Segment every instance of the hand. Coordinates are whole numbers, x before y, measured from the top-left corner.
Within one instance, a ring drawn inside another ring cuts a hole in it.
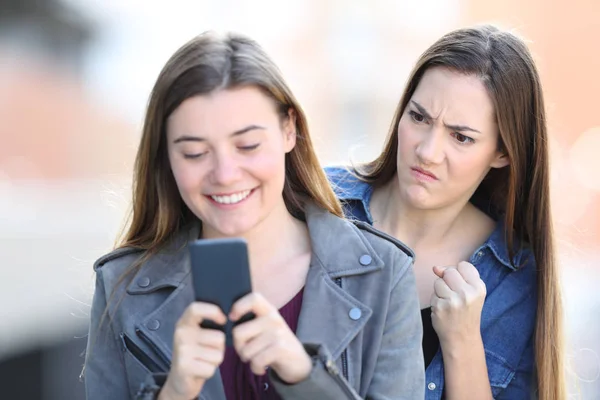
[[[257,293],[250,293],[239,300],[234,304],[229,316],[232,321],[236,321],[249,312],[253,312],[256,316],[253,320],[245,322],[235,327],[232,332],[234,341],[234,346],[242,361],[249,362],[252,370],[257,375],[263,375],[268,367],[272,368],[283,381],[289,384],[295,384],[307,378],[312,370],[312,363],[303,346],[291,330],[276,308],[272,305],[261,295]]]
[[[165,383],[159,395],[160,400],[174,400],[178,399],[187,400],[197,397],[201,390],[206,380],[213,376],[216,369],[223,361],[225,349],[225,334],[217,330],[200,328],[200,323],[204,320],[209,319],[219,324],[225,324],[227,320],[220,308],[211,304],[199,302],[194,302],[188,306],[176,325],[174,337],[172,365]]]
[[[480,329],[481,312],[486,295],[486,284],[481,280],[477,269],[471,264],[467,262],[459,262],[456,267],[434,267],[433,271],[439,277],[434,284],[434,292],[431,299],[432,317],[432,324],[440,340],[440,344],[456,343],[467,343],[475,339],[481,338]]]

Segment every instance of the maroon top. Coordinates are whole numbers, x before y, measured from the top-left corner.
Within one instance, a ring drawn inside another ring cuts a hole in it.
[[[227,347],[225,353],[224,360],[220,367],[220,371],[227,400],[280,400],[280,398],[270,383],[267,374],[260,376],[255,375],[248,364],[242,363],[238,355],[233,347]],[[282,316],[292,331],[296,333],[297,326],[303,298],[303,288],[286,304],[278,311]]]

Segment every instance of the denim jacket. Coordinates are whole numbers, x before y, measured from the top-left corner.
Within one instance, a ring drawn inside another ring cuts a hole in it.
[[[504,235],[504,224],[499,220],[493,233],[474,253],[469,260],[477,269],[487,288],[487,294],[481,315],[481,331],[485,352],[489,378],[494,398],[515,400],[530,399],[534,390],[534,332],[537,302],[536,283],[536,267],[530,249],[519,250],[518,243],[515,247],[514,267],[510,264],[507,246]],[[373,224],[369,206],[373,190],[371,185],[360,180],[347,169],[338,167],[329,167],[325,169],[338,198],[343,202],[346,217]],[[444,369],[443,358],[440,348],[426,370],[425,400],[441,399],[444,387]]]

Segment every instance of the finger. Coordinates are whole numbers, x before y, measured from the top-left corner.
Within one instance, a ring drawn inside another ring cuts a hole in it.
[[[215,323],[223,325],[227,322],[227,318],[220,308],[213,304],[198,302],[192,302],[185,310],[178,322],[183,325],[197,326],[203,321],[208,319],[214,321]]]
[[[248,341],[243,345],[239,348],[235,348],[238,354],[243,362],[247,362],[253,360],[256,356],[258,354],[263,351],[268,347],[274,342],[274,335],[270,332],[263,332],[262,334],[255,336],[252,340]]]
[[[443,277],[444,272],[447,267],[444,267],[434,266],[433,269],[434,274],[440,278],[444,278]]]
[[[225,349],[225,333],[221,331],[213,329],[201,329],[195,331],[195,343],[202,346],[208,346],[217,349]]]
[[[188,345],[190,344],[179,347],[178,350],[179,354],[184,358],[189,358],[200,362],[201,361],[217,366],[221,364],[223,360],[225,351],[224,349],[217,349],[213,347],[208,346]]]
[[[278,329],[269,316],[263,316],[236,326],[232,331],[234,342],[234,347],[238,350],[244,347],[249,342],[258,336],[259,336],[265,332],[273,332]]]
[[[440,298],[434,293],[431,297],[430,301],[430,305],[431,311],[432,316],[437,314],[442,308],[444,300]]]
[[[438,297],[444,299],[449,299],[453,296],[453,292],[442,278],[438,278],[434,283],[434,294]]]
[[[225,352],[225,333],[216,331],[214,333],[210,332],[199,334],[200,330],[197,328],[190,328],[186,330],[176,330],[173,342],[173,352],[175,357],[190,357],[200,351],[200,359],[202,354],[201,352],[210,349],[211,353],[216,352],[222,354]]]
[[[277,361],[279,352],[279,347],[273,344],[271,344],[265,348],[254,356],[250,362],[250,367],[254,374],[259,375],[264,375],[268,367]]]
[[[274,310],[276,310],[263,296],[256,292],[252,292],[235,302],[228,317],[233,321],[236,321],[249,312],[253,312],[258,317],[268,314]]]
[[[211,378],[214,374],[217,366],[214,364],[205,361],[192,358],[188,358],[183,360],[179,361],[177,366],[180,371],[185,371],[185,374],[191,377],[196,378],[207,379]]]
[[[463,290],[467,284],[461,275],[456,268],[452,267],[451,268],[447,268],[444,272],[443,280],[448,286],[452,291],[458,293]]]
[[[457,266],[457,270],[466,282],[471,285],[474,286],[478,285],[480,281],[480,275],[477,269],[471,263],[462,261],[464,262],[459,262]]]

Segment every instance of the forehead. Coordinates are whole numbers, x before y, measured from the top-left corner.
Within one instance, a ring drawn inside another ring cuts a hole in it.
[[[475,123],[487,125],[494,122],[494,107],[487,90],[480,78],[474,75],[467,75],[442,67],[432,67],[425,72],[411,99],[421,105],[434,117],[442,117],[448,123]]]
[[[259,123],[266,125],[276,123],[278,119],[274,101],[256,87],[250,86],[219,90],[209,94],[193,96],[183,101],[167,119],[167,130],[168,134],[182,133],[207,135],[217,131],[232,132],[248,124]]]

